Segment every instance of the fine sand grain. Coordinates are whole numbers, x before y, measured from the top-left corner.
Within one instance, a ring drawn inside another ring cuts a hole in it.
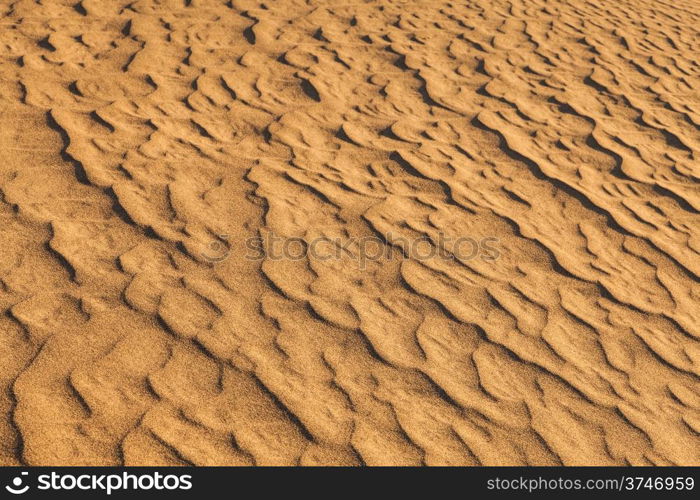
[[[295,464],[476,465],[700,465],[700,2],[690,0],[0,0],[0,238],[0,464],[59,465]]]

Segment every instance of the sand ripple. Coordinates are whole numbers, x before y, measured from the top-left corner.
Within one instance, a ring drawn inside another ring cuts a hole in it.
[[[8,0],[0,8],[0,147],[5,157],[0,169],[0,305],[0,463],[41,465],[178,464],[486,464],[589,465],[700,464],[700,78],[698,4],[685,0],[471,0],[467,1],[335,0]],[[250,258],[250,241],[295,241],[305,252],[301,258]],[[459,238],[491,243],[498,253],[474,256],[431,251]],[[322,258],[307,251],[315,241],[341,242],[341,258]],[[364,260],[361,243],[379,244],[380,252]],[[417,256],[408,247],[418,242],[429,252]]]

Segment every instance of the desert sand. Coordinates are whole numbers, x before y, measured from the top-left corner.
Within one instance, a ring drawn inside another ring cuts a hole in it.
[[[700,465],[700,3],[696,0],[1,0],[0,5],[0,207],[2,246],[0,257],[0,465]],[[479,243],[476,254],[453,248],[459,240]]]

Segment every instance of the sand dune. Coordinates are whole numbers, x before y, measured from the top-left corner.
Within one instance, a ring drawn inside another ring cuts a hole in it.
[[[700,14],[691,0],[364,0],[3,0],[0,4],[0,151],[0,231],[3,242],[0,265],[0,465],[40,465],[318,465],[700,465]]]

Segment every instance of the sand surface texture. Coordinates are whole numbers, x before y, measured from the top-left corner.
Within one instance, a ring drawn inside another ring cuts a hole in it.
[[[37,465],[282,464],[567,464],[700,464],[700,63],[700,3],[696,0],[429,0],[1,0],[0,5],[0,236],[0,463]],[[458,239],[479,243],[478,256],[449,246]]]

